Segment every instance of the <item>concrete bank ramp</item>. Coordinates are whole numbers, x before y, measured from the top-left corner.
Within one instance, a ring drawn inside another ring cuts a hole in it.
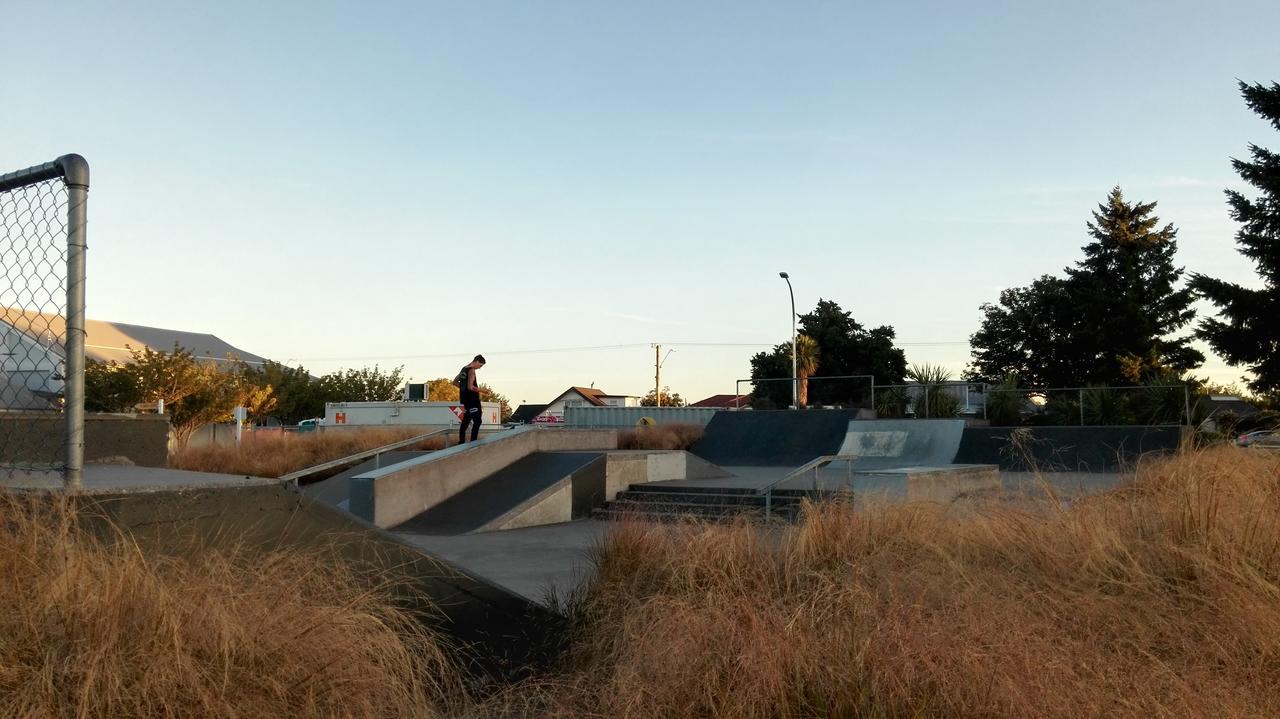
[[[837,454],[858,457],[853,469],[863,471],[911,467],[941,467],[954,463],[965,431],[964,420],[941,419],[937,420],[890,419],[854,421],[848,423],[846,434]]]
[[[604,452],[537,452],[521,458],[414,517],[391,528],[393,532],[426,535],[454,535],[477,531],[505,529],[567,521],[576,516],[587,516],[592,507],[604,501]]]
[[[431,451],[418,451],[410,450],[385,452],[380,458],[367,460],[332,477],[299,486],[301,490],[307,496],[344,510],[348,508],[350,478],[372,470],[390,466],[429,454]]]
[[[775,411],[719,411],[706,427],[703,436],[692,448],[692,453],[714,464],[726,467],[752,466],[757,467],[798,467],[817,457],[838,454],[848,434],[850,422],[858,416],[858,410],[779,410]]]

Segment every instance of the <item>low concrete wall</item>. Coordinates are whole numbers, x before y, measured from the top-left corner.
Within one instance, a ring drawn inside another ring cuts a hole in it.
[[[87,464],[103,460],[146,467],[167,467],[169,420],[168,415],[140,414],[110,414],[86,413],[84,459]],[[61,448],[65,441],[64,417],[59,413],[0,413],[0,446],[13,451],[19,459],[62,460]]]
[[[482,438],[476,442],[457,446],[419,458],[352,477],[350,481],[350,511],[380,527],[393,527],[431,508],[497,471],[534,452],[593,450],[612,450],[617,448],[617,430],[553,429],[537,427],[525,427]]]
[[[445,634],[456,644],[474,649],[479,670],[493,674],[518,673],[548,658],[558,642],[559,616],[516,594],[425,553],[400,539],[278,483],[254,486],[80,495],[91,511],[80,513],[81,520],[112,539],[121,529],[146,552],[170,556],[196,555],[212,550],[254,553],[295,549],[351,562],[356,571],[353,580],[369,587],[403,586],[398,594],[424,623]]]
[[[969,464],[998,464],[1003,470],[1082,471],[1089,472],[1116,471],[1133,466],[1141,456],[1151,453],[1171,453],[1181,445],[1186,428],[1177,426],[1086,426],[1082,427],[1026,427],[1022,428],[996,427],[971,427],[965,428],[955,462]]]

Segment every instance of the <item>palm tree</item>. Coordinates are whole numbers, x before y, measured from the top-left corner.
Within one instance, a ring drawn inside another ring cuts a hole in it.
[[[819,358],[819,348],[817,342],[807,335],[799,334],[796,338],[796,370],[799,381],[798,406],[803,407],[808,404],[808,380],[818,368]]]

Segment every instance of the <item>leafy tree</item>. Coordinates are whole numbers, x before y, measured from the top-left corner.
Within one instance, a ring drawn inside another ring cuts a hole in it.
[[[268,361],[257,367],[242,365],[241,372],[246,380],[259,387],[270,387],[276,402],[271,414],[284,424],[296,424],[305,419],[324,416],[325,397],[322,393],[319,381],[302,367],[292,367],[273,361]]]
[[[1005,376],[1014,375],[1022,382],[1032,386],[1064,386],[1074,384],[1087,369],[1072,348],[1073,338],[1079,333],[1076,326],[1079,320],[1067,281],[1045,274],[1028,286],[1002,290],[997,304],[986,303],[981,306],[983,320],[980,328],[970,339],[974,354],[965,379],[992,383]]]
[[[1085,258],[1066,270],[1066,278],[1043,276],[1027,287],[1004,290],[997,305],[984,304],[982,328],[970,338],[974,356],[966,377],[987,382],[1011,373],[1032,385],[1075,386],[1090,383],[1112,385],[1133,384],[1146,375],[1168,369],[1178,373],[1199,366],[1205,357],[1176,333],[1194,319],[1193,292],[1178,284],[1184,270],[1174,265],[1177,232],[1171,223],[1161,227],[1153,211],[1157,203],[1128,203],[1118,187],[1113,189],[1086,225],[1093,241],[1082,248]]]
[[[1241,225],[1235,235],[1240,254],[1252,260],[1262,281],[1262,286],[1256,290],[1196,273],[1192,281],[1194,289],[1218,308],[1220,316],[1202,320],[1197,334],[1230,364],[1246,367],[1252,376],[1248,387],[1261,394],[1280,393],[1280,232],[1280,154],[1250,143],[1251,160],[1232,159],[1232,165],[1242,179],[1260,191],[1261,195],[1252,200],[1233,190],[1225,191],[1232,217]],[[1280,82],[1267,86],[1240,82],[1240,89],[1249,108],[1280,131]]]
[[[666,407],[682,407],[687,405],[686,401],[681,397],[679,393],[672,393],[669,387],[663,386],[661,396],[661,406]],[[658,395],[656,389],[649,391],[647,395],[641,399],[640,405],[647,407],[658,406]]]
[[[123,365],[115,361],[103,362],[90,359],[86,361],[85,376],[85,407],[88,412],[133,412],[137,404],[143,400],[134,374],[127,369],[127,365]]]
[[[319,378],[321,393],[327,402],[393,401],[401,398],[403,386],[403,365],[388,372],[382,372],[376,364],[373,368],[348,369],[336,371]]]
[[[821,368],[822,376],[857,375],[874,375],[876,385],[901,384],[906,370],[905,353],[893,345],[895,334],[891,326],[882,326],[868,330],[856,321],[834,301],[820,299],[813,312],[798,316],[803,336],[813,341],[817,350],[813,370]],[[757,381],[752,393],[752,406],[761,409],[790,406],[791,400],[791,383],[784,381],[759,381],[791,378],[791,345],[787,342],[776,346],[771,351],[758,353],[751,358],[752,379]],[[870,400],[870,380],[825,380],[819,383],[807,383],[805,400],[819,405],[858,406]],[[806,340],[798,339],[797,371],[804,357]],[[796,372],[807,380],[812,375]]]

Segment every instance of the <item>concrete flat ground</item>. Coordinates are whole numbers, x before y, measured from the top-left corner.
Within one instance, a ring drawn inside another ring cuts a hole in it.
[[[534,601],[545,604],[552,591],[562,597],[577,586],[591,570],[589,552],[603,537],[612,523],[586,519],[566,523],[501,531],[449,536],[432,536],[397,533],[399,537],[441,558]]]
[[[84,492],[138,492],[198,488],[241,486],[249,486],[274,483],[278,480],[238,475],[230,475],[122,465],[101,465],[89,464],[84,467]],[[0,487],[12,489],[60,489],[63,485],[61,475],[51,472],[15,472],[11,474],[0,469]]]

